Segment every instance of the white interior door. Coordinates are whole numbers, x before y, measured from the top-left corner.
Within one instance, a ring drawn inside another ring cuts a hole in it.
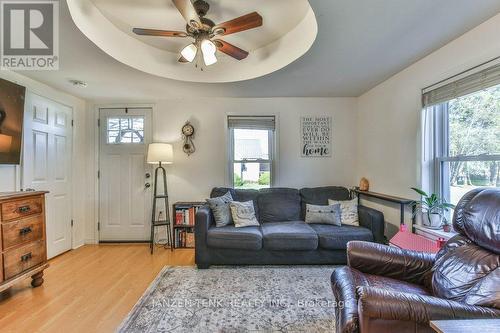
[[[132,109],[118,108],[114,109],[100,109],[100,139],[99,178],[100,200],[99,237],[101,241],[148,241],[150,231],[150,219],[152,178],[146,176],[151,173],[151,168],[146,162],[148,145],[152,138],[152,127],[151,122],[152,110],[147,108],[141,109],[136,108]]]
[[[22,182],[24,188],[50,191],[46,196],[46,210],[47,254],[49,258],[71,249],[72,245],[72,230],[71,221],[72,217],[71,178],[72,146],[72,109],[40,96],[33,94],[28,94],[27,105],[24,121],[23,165]]]

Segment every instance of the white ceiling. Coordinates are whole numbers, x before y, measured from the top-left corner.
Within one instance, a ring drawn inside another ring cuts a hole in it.
[[[500,12],[500,1],[492,0],[311,0],[310,4],[316,15],[319,28],[317,39],[309,52],[296,61],[276,72],[257,79],[233,83],[191,83],[162,78],[142,72],[120,63],[103,52],[83,35],[74,24],[70,16],[65,2],[61,1],[60,40],[60,70],[51,72],[43,71],[26,71],[22,74],[77,96],[92,100],[145,101],[171,97],[177,98],[197,96],[220,97],[273,97],[278,96],[323,97],[337,97],[358,96],[416,61]],[[88,87],[84,89],[72,87],[67,79],[78,79],[88,82]],[[145,6],[151,1],[143,1]]]
[[[189,63],[183,64],[178,63],[180,49],[193,42],[193,38],[166,38],[136,35],[132,31],[133,27],[176,30],[184,30],[186,26],[185,21],[170,0],[148,0],[147,4],[129,0],[72,0],[68,5],[71,16],[77,27],[103,51],[122,63],[147,73],[171,79],[192,82],[216,83],[243,81],[267,75],[288,65],[302,56],[311,48],[317,35],[318,28],[315,15],[307,0],[255,0],[243,3],[239,0],[212,0],[213,8],[208,13],[207,17],[221,23],[258,10],[263,19],[264,25],[257,28],[218,38],[249,51],[248,57],[241,61],[232,58],[221,52],[217,52],[217,64],[200,68]],[[286,15],[283,15],[283,8],[287,8]]]
[[[232,0],[208,0],[210,8],[205,17],[218,24],[251,12],[257,11],[264,19],[264,26],[241,33],[225,36],[225,40],[248,51],[252,51],[262,47],[280,38],[298,25],[305,16],[310,7],[306,0],[254,0],[250,1]],[[128,0],[90,0],[101,12],[105,17],[123,32],[152,46],[179,54],[180,49],[187,45],[188,41],[183,38],[161,38],[135,35],[132,31],[134,27],[180,31],[185,32],[186,28],[186,22],[170,0],[150,0],[146,1]],[[283,9],[286,5],[286,18],[283,14]]]

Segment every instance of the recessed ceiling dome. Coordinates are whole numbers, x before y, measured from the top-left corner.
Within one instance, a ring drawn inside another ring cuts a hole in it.
[[[75,0],[67,2],[72,17],[76,25],[91,41],[108,54],[119,61],[144,72],[172,79],[195,82],[230,82],[246,80],[266,75],[284,67],[305,54],[313,44],[317,34],[317,23],[314,13],[307,0],[256,0],[252,1],[230,0],[208,0],[210,9],[206,17],[215,23],[219,23],[256,11],[263,17],[263,26],[236,34],[225,36],[224,40],[249,52],[247,59],[239,61],[222,53],[217,53],[218,62],[202,71],[194,66],[178,63],[179,52],[193,40],[186,38],[170,38],[139,36],[132,32],[133,27],[140,27],[153,29],[185,31],[186,22],[170,0],[150,0],[146,1],[126,0]]]

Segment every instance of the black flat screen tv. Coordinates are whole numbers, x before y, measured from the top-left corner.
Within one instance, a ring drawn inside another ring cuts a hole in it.
[[[6,80],[0,78],[0,164],[20,164],[22,143],[23,122],[25,102],[25,96],[26,88]]]

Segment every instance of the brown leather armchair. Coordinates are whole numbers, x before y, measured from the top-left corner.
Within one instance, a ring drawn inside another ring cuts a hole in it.
[[[373,243],[357,241],[350,242],[347,247],[348,265],[336,268],[331,277],[333,293],[337,301],[345,306],[336,308],[336,333],[371,332],[434,332],[429,326],[429,320],[447,319],[500,318],[500,189],[476,189],[466,194],[458,204],[453,217],[454,228],[459,234],[450,239],[436,255],[406,250]]]

